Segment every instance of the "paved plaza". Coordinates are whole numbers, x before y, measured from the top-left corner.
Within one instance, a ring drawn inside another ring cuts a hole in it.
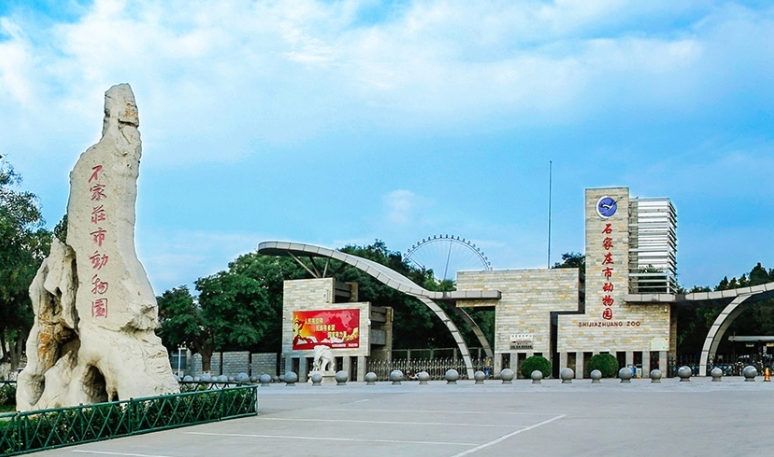
[[[571,385],[547,379],[537,386],[524,379],[505,386],[498,380],[489,380],[482,386],[469,381],[460,381],[456,386],[437,381],[425,386],[405,381],[397,387],[385,381],[372,387],[361,383],[319,386],[274,384],[259,389],[259,416],[251,417],[42,452],[40,456],[122,456],[147,457],[242,456],[411,456],[436,457],[487,456],[703,456],[774,455],[774,383],[746,382],[740,377],[729,377],[718,383],[708,378],[694,378],[686,384],[676,379],[663,379],[661,384],[651,384],[649,379],[634,379],[631,384],[622,384],[617,380],[603,380],[601,385],[592,385],[590,380],[574,380]]]

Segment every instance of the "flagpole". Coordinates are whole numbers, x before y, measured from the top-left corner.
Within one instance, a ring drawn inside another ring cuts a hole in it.
[[[549,190],[548,213],[548,251],[547,268],[551,269],[551,240],[552,218],[552,162],[550,159],[549,164]]]

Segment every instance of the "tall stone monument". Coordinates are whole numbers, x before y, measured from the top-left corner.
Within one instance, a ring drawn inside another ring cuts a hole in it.
[[[136,254],[134,242],[135,208],[141,148],[138,113],[133,92],[127,83],[111,87],[105,94],[105,113],[101,140],[82,154],[70,175],[70,188],[66,244],[54,239],[50,255],[42,264],[30,288],[35,320],[26,345],[28,364],[18,377],[17,409],[21,411],[142,397],[178,392],[178,385],[173,376],[167,352],[154,332],[158,314],[157,303],[145,271]]]

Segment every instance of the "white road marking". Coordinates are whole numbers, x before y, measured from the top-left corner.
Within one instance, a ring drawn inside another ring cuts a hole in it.
[[[464,451],[451,457],[460,457],[472,454],[486,448],[499,443],[521,433],[534,429],[560,419],[566,417],[566,415],[560,415],[547,420],[525,428],[516,431],[498,438],[489,442],[483,444],[471,449]]]
[[[454,410],[428,410],[410,409],[406,410],[392,409],[359,409],[337,408],[326,408],[326,411],[357,412],[386,412],[418,414],[454,414],[467,416],[472,414],[493,415],[515,415],[538,416],[550,416],[550,413],[521,412],[511,411],[476,411]]]
[[[389,421],[379,421],[336,419],[317,419],[295,418],[283,418],[261,417],[257,417],[258,420],[271,421],[306,422],[341,423],[373,424],[392,425],[409,425],[432,426],[447,426],[470,427],[482,427],[486,428],[497,427],[503,427],[512,428],[515,424],[487,424],[465,423],[450,423],[428,422]]]
[[[476,446],[478,443],[454,442],[420,441],[408,440],[391,440],[367,439],[345,438],[320,437],[298,436],[274,435],[244,434],[226,434],[199,432],[185,432],[185,434],[211,436],[234,437],[262,438],[288,440],[286,439],[298,440],[321,441],[352,442],[375,443],[413,444],[432,445],[468,446]]]
[[[103,455],[121,456],[134,457],[170,457],[172,456],[146,454],[130,453],[112,452],[104,451],[82,450],[79,449],[71,451],[74,453],[81,453]]]

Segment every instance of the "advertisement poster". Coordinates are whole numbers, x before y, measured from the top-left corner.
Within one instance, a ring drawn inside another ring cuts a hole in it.
[[[360,309],[338,309],[333,310],[298,311],[293,312],[293,335],[292,350],[313,350],[316,345],[325,345],[335,349],[346,349],[359,348],[359,327]]]

